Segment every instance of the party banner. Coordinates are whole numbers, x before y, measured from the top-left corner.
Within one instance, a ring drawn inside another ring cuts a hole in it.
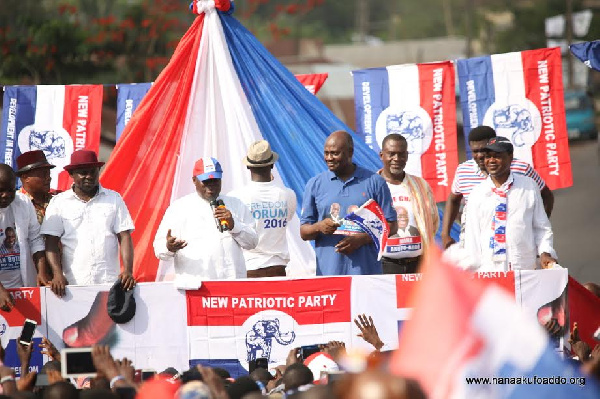
[[[284,362],[290,350],[296,347],[326,342],[333,340],[347,341],[351,334],[351,277],[338,277],[300,280],[225,282],[207,281],[198,291],[187,291],[188,331],[191,365],[198,364],[227,368],[235,376],[246,372],[249,362],[258,358],[266,358],[271,366]]]
[[[52,188],[64,190],[69,188],[72,181],[63,167],[70,163],[70,157],[73,151],[85,149],[98,153],[100,140],[102,99],[103,91],[102,85],[52,85],[48,86],[5,86],[2,124],[0,135],[0,154],[2,154],[3,162],[16,168],[16,158],[22,153],[33,150],[43,150],[50,164],[58,166],[51,170]]]
[[[17,353],[17,344],[24,324],[27,319],[34,321],[37,325],[32,341],[34,348],[29,366],[29,370],[39,372],[43,364],[42,356],[39,347],[43,335],[46,334],[46,325],[42,321],[42,302],[41,297],[46,293],[38,287],[29,288],[7,289],[14,301],[14,306],[10,312],[0,310],[0,341],[5,351],[4,365],[13,368],[17,376],[21,376],[21,363]]]
[[[407,138],[409,155],[405,170],[408,173],[424,178],[432,188],[436,201],[445,201],[450,193],[451,185],[458,162],[456,131],[455,81],[453,64],[449,62],[401,65],[353,71],[355,94],[356,124],[358,133],[370,147],[379,153],[384,137],[395,132]]]
[[[457,65],[465,138],[475,126],[484,125],[493,127],[498,135],[506,137],[513,143],[515,157],[532,164],[551,190],[572,186],[572,175],[565,115],[561,57],[559,48],[552,48],[493,55],[455,61]]]

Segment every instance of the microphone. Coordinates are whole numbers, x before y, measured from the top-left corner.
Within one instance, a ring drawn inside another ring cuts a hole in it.
[[[209,202],[214,215],[214,210],[218,208],[219,206],[219,204],[217,200],[213,200]],[[217,229],[221,232],[223,232],[220,222],[218,218],[214,218]]]
[[[227,220],[220,220],[220,232],[229,231],[229,226]],[[217,208],[225,208],[225,205],[223,200],[222,199],[218,199],[217,202]]]

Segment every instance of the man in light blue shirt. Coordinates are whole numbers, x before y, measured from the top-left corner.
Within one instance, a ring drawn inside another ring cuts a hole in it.
[[[362,232],[354,223],[340,219],[370,199],[374,199],[381,207],[390,225],[390,236],[397,232],[396,213],[392,206],[392,201],[389,189],[384,179],[377,174],[352,163],[353,149],[353,141],[351,135],[344,131],[336,131],[329,136],[325,143],[324,156],[329,170],[309,179],[303,197],[300,234],[303,240],[315,240],[317,275],[345,275],[382,274],[381,262],[377,260],[377,250],[370,236]]]

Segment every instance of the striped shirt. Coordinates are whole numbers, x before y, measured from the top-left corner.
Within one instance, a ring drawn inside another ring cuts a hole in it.
[[[475,160],[472,159],[460,164],[457,168],[452,186],[452,193],[457,194],[462,194],[466,203],[471,192],[476,186],[487,178],[487,175],[481,171]],[[513,159],[510,170],[514,173],[526,176],[532,178],[540,190],[546,185],[545,182],[537,172],[533,169],[529,163],[517,159]]]

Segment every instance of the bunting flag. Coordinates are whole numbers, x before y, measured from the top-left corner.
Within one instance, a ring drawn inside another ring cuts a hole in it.
[[[596,40],[596,41],[577,43],[570,45],[570,50],[573,55],[581,61],[587,66],[595,70],[600,71],[600,40]]]
[[[126,126],[101,176],[101,182],[106,187],[120,192],[128,206],[136,227],[133,235],[135,254],[134,275],[140,281],[152,281],[156,279],[158,263],[152,248],[155,233],[166,209],[172,201],[194,191],[191,179],[194,161],[202,157],[216,157],[223,167],[222,194],[241,187],[250,182],[250,175],[242,161],[250,145],[257,140],[266,139],[280,156],[273,170],[274,181],[293,189],[300,204],[307,179],[327,169],[323,157],[323,147],[326,137],[335,130],[351,131],[338,119],[262,46],[260,42],[231,15],[231,5],[228,1],[216,2],[201,1],[193,3],[200,13],[181,40],[168,64],[155,81]],[[300,240],[299,220],[296,216],[288,225],[288,243],[292,260],[288,266],[288,275],[314,275],[315,264],[314,253],[310,243]],[[359,140],[355,140],[355,162],[376,171],[381,165],[377,155]]]
[[[369,199],[368,201],[355,211],[347,215],[344,219],[354,222],[357,225],[372,238],[377,249],[378,253],[378,260],[380,260],[385,250],[387,244],[389,233],[389,227],[382,210],[378,203],[374,199]]]
[[[394,373],[417,379],[429,398],[562,398],[566,397],[591,398],[597,397],[600,393],[592,378],[586,377],[576,368],[560,359],[546,333],[537,320],[521,311],[515,303],[515,297],[500,286],[473,279],[472,275],[442,261],[437,249],[427,254],[423,270],[423,280],[413,293],[411,304],[413,309],[412,318],[404,323],[398,349],[394,355],[391,367]],[[435,319],[435,328],[431,327]]]
[[[126,125],[143,98],[151,87],[152,83],[135,83],[131,84],[121,84],[117,85],[117,113],[116,140],[118,141]],[[296,77],[309,92],[316,95],[321,88],[328,76],[327,72],[320,74],[305,74],[295,75]]]
[[[58,166],[51,170],[52,188],[60,190],[68,189],[72,181],[63,167],[70,163],[70,157],[73,151],[84,149],[92,150],[98,153],[100,140],[102,100],[103,90],[102,85],[73,85],[69,86],[54,85],[50,86],[5,86],[2,124],[0,135],[0,152],[3,158],[3,162],[16,168],[16,159],[21,153],[33,150],[43,150],[50,163]]]
[[[451,185],[458,162],[456,130],[455,75],[452,63],[448,62],[400,65],[353,71],[357,132],[372,149],[379,153],[383,140],[388,134],[397,133],[402,135],[407,139],[409,156],[405,169],[407,173],[424,178],[431,187],[437,202],[446,200],[451,191]]]
[[[465,135],[466,139],[473,126],[485,125],[493,127],[498,135],[506,137],[514,144],[514,157],[530,162],[552,190],[572,186],[572,177],[565,115],[561,56],[559,48],[552,48],[493,55],[456,61],[457,66]]]

